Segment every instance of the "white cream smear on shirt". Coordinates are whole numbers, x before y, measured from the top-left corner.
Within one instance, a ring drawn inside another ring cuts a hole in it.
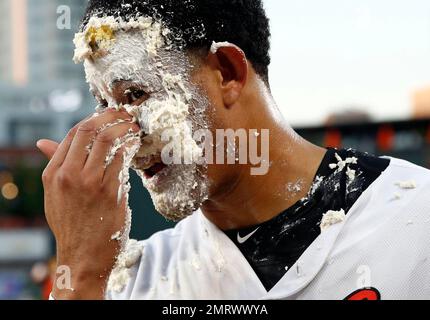
[[[396,183],[395,185],[402,189],[408,190],[415,189],[417,188],[417,184],[414,180],[411,180],[407,181],[401,181]]]
[[[162,141],[162,134],[169,130],[173,132],[176,138],[174,143],[179,143],[183,159],[200,159],[204,148],[192,138],[192,125],[205,127],[204,116],[208,103],[199,90],[190,84],[189,77],[191,65],[187,56],[183,51],[173,49],[166,36],[171,32],[159,22],[147,17],[141,17],[124,21],[120,18],[110,17],[98,18],[92,16],[83,32],[76,34],[74,42],[76,46],[74,59],[75,63],[84,62],[87,81],[92,92],[107,102],[109,108],[126,109],[140,126],[141,130],[139,134],[130,133],[123,137],[117,139],[106,157],[105,165],[108,166],[121,148],[125,147],[123,167],[119,175],[120,187],[118,194],[118,202],[125,198],[127,202],[127,219],[125,229],[112,235],[111,241],[121,241],[123,249],[117,259],[117,263],[108,282],[108,290],[121,291],[129,281],[129,269],[138,261],[143,247],[133,240],[129,240],[129,233],[131,226],[131,210],[128,205],[129,181],[129,169],[133,168],[141,177],[144,185],[150,193],[157,210],[167,218],[173,220],[180,220],[191,214],[207,199],[208,183],[205,174],[205,167],[193,162],[180,165],[170,165],[152,179],[145,178],[143,171],[153,165],[155,159],[159,159],[163,149],[170,141]],[[127,81],[150,95],[140,106],[120,105],[113,99],[113,88],[116,81]],[[104,130],[121,122],[105,125]],[[99,108],[98,113],[105,111]],[[87,149],[91,151],[91,144]]]
[[[342,208],[340,211],[335,211],[331,210],[324,214],[321,222],[320,227],[322,232],[328,229],[332,226],[339,223],[343,222],[346,218],[346,216],[345,212]]]

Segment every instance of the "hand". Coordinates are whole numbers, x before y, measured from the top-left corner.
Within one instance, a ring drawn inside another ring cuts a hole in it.
[[[130,129],[134,132],[139,132],[139,127],[131,122],[131,116],[124,112],[109,111],[101,115],[85,120],[72,129],[60,145],[52,141],[42,140],[38,142],[38,148],[51,160],[43,173],[42,179],[45,191],[45,212],[48,223],[54,234],[57,246],[57,265],[70,267],[72,289],[58,288],[54,282],[53,296],[57,299],[103,299],[107,280],[114,266],[116,257],[120,249],[120,242],[111,239],[112,235],[125,229],[126,213],[126,202],[124,198],[118,205],[119,173],[122,168],[124,148],[120,149],[110,166],[105,167],[105,159],[115,139],[126,135]],[[106,124],[116,123],[120,119],[128,121],[117,124],[106,129],[100,130]],[[92,143],[92,149],[87,150]]]

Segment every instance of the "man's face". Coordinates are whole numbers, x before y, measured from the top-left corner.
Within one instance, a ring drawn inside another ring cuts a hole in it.
[[[186,54],[168,48],[163,42],[162,33],[166,31],[160,27],[149,34],[139,30],[117,31],[113,42],[106,52],[85,61],[84,65],[87,79],[91,90],[99,102],[102,109],[122,106],[138,120],[142,130],[142,147],[134,159],[133,167],[141,177],[145,187],[149,190],[158,211],[168,219],[180,220],[196,211],[208,197],[209,183],[207,165],[194,161],[203,155],[202,144],[193,139],[193,131],[211,127],[208,115],[212,113],[208,96],[201,87],[193,84],[191,80],[192,65]],[[180,161],[166,165],[165,157],[170,159],[179,153]]]

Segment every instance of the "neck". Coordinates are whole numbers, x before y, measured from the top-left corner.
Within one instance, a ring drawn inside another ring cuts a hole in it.
[[[204,203],[202,211],[209,220],[223,230],[239,229],[258,225],[272,219],[307,195],[311,187],[326,150],[311,144],[297,135],[290,127],[279,123],[279,115],[277,115],[278,122],[273,122],[270,129],[271,135],[270,142],[271,146],[270,155],[271,166],[268,174],[261,176],[251,176],[249,166],[237,167],[237,173],[232,183],[221,192]]]

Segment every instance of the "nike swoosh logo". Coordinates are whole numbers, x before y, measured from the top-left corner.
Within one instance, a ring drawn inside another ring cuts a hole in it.
[[[237,240],[239,244],[242,244],[249,240],[259,229],[258,227],[256,230],[244,237],[241,237],[238,231],[237,235]]]

